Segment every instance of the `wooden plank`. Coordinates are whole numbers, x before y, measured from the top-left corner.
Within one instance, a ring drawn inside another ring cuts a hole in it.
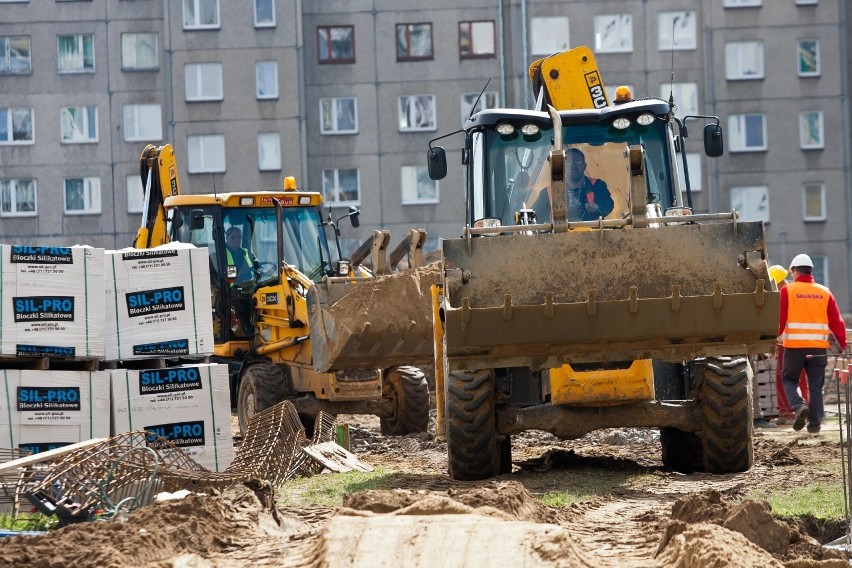
[[[356,456],[340,446],[335,441],[327,442],[308,446],[301,448],[304,452],[330,470],[338,473],[356,470],[368,472],[375,469],[371,466],[363,462]]]
[[[53,460],[77,450],[91,446],[103,442],[107,438],[95,438],[84,441],[24,457],[13,460],[0,464],[0,473],[11,470],[24,467],[38,463]]]

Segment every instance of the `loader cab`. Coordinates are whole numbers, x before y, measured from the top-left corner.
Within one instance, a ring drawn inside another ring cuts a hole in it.
[[[282,284],[281,267],[283,261],[317,283],[329,273],[334,263],[322,221],[318,195],[314,194],[301,206],[289,195],[237,193],[214,196],[184,196],[172,199],[188,202],[170,209],[170,233],[172,240],[191,243],[208,249],[214,329],[214,340],[217,345],[232,342],[249,342],[255,333],[254,293],[260,288]],[[280,226],[272,197],[280,197],[283,204]],[[278,250],[279,233],[283,244],[283,259],[279,259]]]
[[[598,109],[564,111],[559,113],[563,123],[562,141],[565,149],[579,149],[586,158],[586,176],[605,180],[616,205],[607,218],[620,218],[627,215],[630,174],[629,147],[639,145],[644,149],[648,204],[659,204],[662,211],[683,205],[677,158],[673,142],[674,132],[668,104],[663,100],[652,99]],[[518,212],[524,208],[530,209],[547,189],[551,175],[548,154],[554,141],[553,122],[545,112],[500,109],[483,111],[471,118],[466,125],[466,146],[469,150],[467,174],[468,202],[468,222],[472,227],[485,220],[504,226],[517,224]],[[537,223],[549,222],[539,217]]]

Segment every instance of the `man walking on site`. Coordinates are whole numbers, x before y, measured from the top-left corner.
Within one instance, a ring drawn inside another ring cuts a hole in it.
[[[833,333],[842,350],[846,347],[845,323],[842,319],[835,299],[827,287],[817,284],[812,276],[813,262],[807,254],[798,254],[791,263],[790,271],[794,281],[780,289],[779,337],[784,348],[782,378],[784,390],[791,407],[795,410],[794,430],[800,430],[807,424],[808,433],[819,433],[823,417],[823,388],[829,343],[829,334]],[[799,374],[803,368],[807,374],[810,400],[808,405],[797,392]]]

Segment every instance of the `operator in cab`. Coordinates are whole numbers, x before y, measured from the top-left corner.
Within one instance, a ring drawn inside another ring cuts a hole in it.
[[[615,204],[605,181],[586,175],[586,162],[583,152],[575,148],[566,149],[565,165],[566,179],[567,221],[589,221],[607,217],[613,210]],[[549,220],[551,216],[551,203],[548,191],[541,191],[536,200],[533,207],[539,220]]]
[[[248,249],[242,246],[242,232],[239,226],[231,226],[226,232],[226,257],[227,267],[236,267],[236,278],[235,283],[245,282],[256,278],[259,262],[252,252]]]

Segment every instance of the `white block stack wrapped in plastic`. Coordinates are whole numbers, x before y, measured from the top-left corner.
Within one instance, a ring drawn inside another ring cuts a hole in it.
[[[200,355],[212,354],[214,343],[212,325],[209,265],[207,248],[197,248],[190,244],[172,243],[151,249],[126,249],[106,252],[106,282],[105,286],[106,306],[106,360],[125,360],[165,356]]]
[[[0,447],[17,448],[36,453],[94,438],[107,438],[110,434],[110,377],[107,371],[66,371],[3,369],[0,373]]]
[[[122,369],[110,371],[112,384],[114,434],[143,429],[169,440],[203,466],[214,472],[223,472],[233,460],[233,440],[231,422],[229,382],[227,365],[211,364],[200,364],[147,370],[134,370]]]
[[[56,359],[100,359],[104,357],[104,250],[85,246],[62,247],[26,246],[2,244],[0,248],[0,355],[16,357],[48,357]]]

